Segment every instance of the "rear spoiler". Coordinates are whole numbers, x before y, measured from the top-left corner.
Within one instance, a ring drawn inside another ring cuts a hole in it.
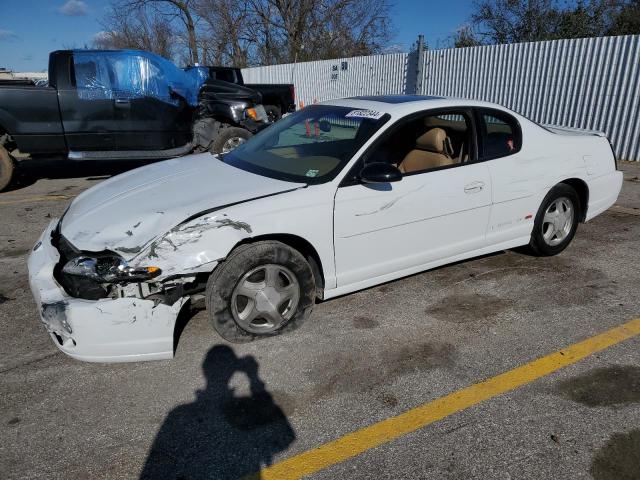
[[[556,126],[554,125],[542,124],[543,127],[553,133],[561,135],[589,135],[593,136],[606,137],[605,132],[596,130],[581,129],[577,128]]]

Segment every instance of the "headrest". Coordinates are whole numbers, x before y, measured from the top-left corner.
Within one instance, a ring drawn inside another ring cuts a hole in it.
[[[416,139],[416,148],[423,150],[439,153],[448,153],[446,148],[447,134],[442,128],[432,128]]]
[[[428,127],[435,127],[442,124],[443,122],[442,120],[435,116],[429,116],[424,118],[424,125]]]

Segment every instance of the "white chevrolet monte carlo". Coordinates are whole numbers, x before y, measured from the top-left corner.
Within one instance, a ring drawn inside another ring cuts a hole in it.
[[[109,179],[77,196],[61,219],[52,221],[35,246],[29,260],[30,282],[44,325],[59,349],[80,360],[108,362],[165,359],[174,355],[174,330],[179,312],[188,302],[205,302],[213,328],[228,341],[243,342],[296,329],[310,315],[316,299],[328,299],[459,260],[528,244],[537,255],[554,255],[564,250],[573,238],[579,222],[588,221],[615,203],[623,183],[611,146],[603,134],[541,126],[501,106],[485,102],[422,96],[379,96],[336,100],[304,108],[274,124],[231,152],[216,157],[206,153],[155,163]]]

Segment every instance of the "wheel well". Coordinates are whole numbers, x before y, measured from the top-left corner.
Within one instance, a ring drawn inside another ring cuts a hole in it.
[[[0,146],[3,146],[9,153],[17,147],[17,145],[13,139],[10,133],[0,124]]]
[[[249,238],[239,243],[236,247],[243,244],[254,243],[258,241],[271,240],[277,240],[300,252],[306,258],[310,265],[314,274],[316,281],[316,296],[322,300],[325,283],[323,267],[319,256],[313,245],[303,238],[292,234],[268,234]]]
[[[575,190],[579,197],[581,206],[580,219],[581,223],[585,220],[587,212],[589,196],[589,192],[587,184],[583,180],[576,178],[573,178],[565,180],[561,182],[570,186]]]
[[[219,123],[219,129],[225,128],[229,126],[235,127],[239,126],[238,125],[234,120],[233,118],[224,116],[222,115],[215,115],[211,117]]]

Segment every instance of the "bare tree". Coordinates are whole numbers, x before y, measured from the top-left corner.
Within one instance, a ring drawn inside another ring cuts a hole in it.
[[[547,36],[555,12],[553,0],[480,0],[475,3],[471,19],[478,28],[480,37],[488,43],[507,43],[538,40]]]
[[[150,16],[157,19],[164,18],[163,23],[170,26],[174,35],[174,39],[179,36],[184,37],[186,46],[186,56],[189,63],[196,63],[200,61],[197,28],[197,23],[198,19],[195,13],[195,6],[196,0],[112,0],[111,4],[113,9],[125,14],[139,16]],[[182,56],[182,52],[176,52],[176,55]]]
[[[390,37],[389,0],[112,0],[113,10],[104,23],[107,38],[114,44],[116,39],[128,45],[141,43],[132,37],[138,35],[147,39],[156,24],[165,26],[174,38],[183,38],[184,42],[173,42],[172,56],[188,64],[203,63],[220,63],[242,66],[335,58],[343,56],[366,55],[382,51]]]
[[[454,48],[459,48],[472,47],[482,45],[481,41],[477,38],[472,28],[468,25],[463,25],[457,30],[452,39]]]
[[[640,0],[632,0],[622,5],[618,14],[613,19],[607,32],[608,35],[623,35],[640,34]]]
[[[156,15],[149,15],[144,9],[124,10],[112,7],[109,12],[102,21],[103,31],[95,36],[93,42],[95,48],[106,49],[134,48],[153,52],[170,59],[174,57],[174,32],[170,23],[166,18]]]
[[[196,10],[202,24],[202,32],[199,37],[201,42],[202,62],[212,64],[229,64],[240,67],[249,65],[249,57],[252,46],[247,24],[249,20],[250,13],[247,3],[234,0],[199,0]]]
[[[255,19],[251,23],[253,29],[250,35],[255,46],[255,54],[257,63],[280,63],[298,60],[316,60],[345,56],[364,55],[379,52],[390,38],[389,4],[388,0],[248,0],[251,16]]]
[[[557,39],[640,33],[640,0],[578,0],[574,2],[554,0],[475,0],[471,19],[471,27],[462,27],[453,39],[456,46],[467,46],[479,43],[509,43]]]

